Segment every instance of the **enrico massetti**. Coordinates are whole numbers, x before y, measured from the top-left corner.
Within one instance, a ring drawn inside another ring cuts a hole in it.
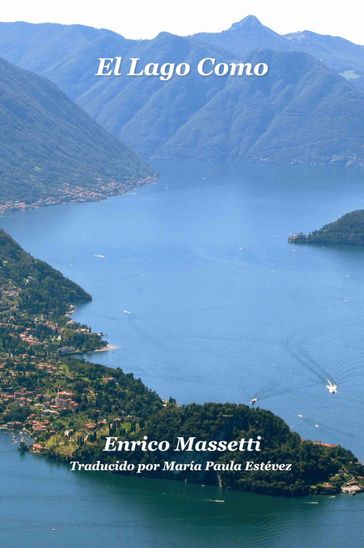
[[[171,443],[166,440],[159,441],[153,440],[149,440],[147,436],[143,436],[142,440],[122,440],[113,436],[106,436],[105,443],[103,451],[110,452],[131,452],[140,449],[143,451],[157,451],[164,452],[172,450],[178,452],[186,451],[215,452],[215,451],[222,452],[227,451],[231,452],[236,451],[242,452],[247,451],[261,451],[261,436],[257,436],[256,439],[252,438],[228,441],[224,440],[212,440],[208,441],[204,440],[198,440],[195,436],[185,437],[181,436],[177,437],[174,447],[171,447]]]

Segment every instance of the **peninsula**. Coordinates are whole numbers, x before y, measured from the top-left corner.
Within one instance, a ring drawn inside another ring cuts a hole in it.
[[[356,210],[346,214],[334,222],[323,226],[321,229],[311,232],[307,235],[300,233],[293,235],[288,238],[289,243],[300,244],[336,245],[353,246],[364,246],[364,210]]]

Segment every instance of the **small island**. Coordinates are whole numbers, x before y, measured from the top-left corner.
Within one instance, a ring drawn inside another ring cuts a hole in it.
[[[364,210],[357,210],[346,214],[334,222],[325,225],[320,229],[312,232],[306,235],[302,233],[298,233],[293,235],[288,238],[288,243],[299,244],[337,245],[348,246],[364,246]]]
[[[75,461],[82,463],[107,463],[126,460],[132,464],[161,465],[157,473],[145,471],[144,475],[207,484],[244,491],[285,496],[301,496],[311,494],[357,493],[364,490],[364,467],[351,452],[337,445],[304,440],[281,419],[269,411],[240,404],[214,403],[179,405],[172,397],[166,402],[131,374],[78,359],[74,354],[84,354],[107,346],[101,334],[93,333],[89,327],[79,324],[70,318],[74,305],[91,300],[89,294],[48,265],[30,256],[7,234],[0,230],[0,428],[10,431],[19,448],[69,463]],[[132,442],[144,439],[165,440],[174,448],[178,437],[194,437],[201,440],[233,441],[258,437],[262,440],[262,451],[253,453],[230,451],[152,452],[139,450],[112,455],[104,452],[105,440],[111,436]],[[271,466],[263,468],[264,463],[290,463],[291,467],[277,471]],[[186,464],[192,461],[200,465],[201,471],[192,471]],[[163,470],[163,461],[172,461],[176,463],[173,469]],[[248,460],[257,463],[257,468],[246,471]],[[207,461],[213,461],[218,466],[206,470]]]

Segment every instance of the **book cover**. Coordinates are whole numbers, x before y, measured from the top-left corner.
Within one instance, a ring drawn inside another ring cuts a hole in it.
[[[364,45],[360,6],[351,0],[345,4],[269,2],[175,3],[141,0],[132,4],[108,0],[100,4],[16,0],[2,9],[0,27],[0,465],[1,493],[0,547],[74,547],[275,547],[363,546],[364,476],[363,408],[364,346]]]

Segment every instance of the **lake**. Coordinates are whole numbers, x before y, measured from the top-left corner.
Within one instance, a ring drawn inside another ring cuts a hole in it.
[[[164,397],[174,396],[180,403],[212,401],[246,402],[257,396],[258,404],[282,416],[288,424],[306,438],[342,444],[364,459],[362,383],[364,379],[364,250],[288,245],[289,232],[310,231],[354,209],[364,208],[364,171],[342,169],[160,162],[155,166],[163,173],[158,183],[129,194],[101,202],[52,207],[1,216],[0,225],[34,255],[49,262],[92,294],[93,302],[76,310],[74,318],[106,334],[108,341],[118,346],[116,351],[93,354],[89,359],[133,373]],[[6,485],[19,484],[17,504],[21,506],[32,531],[31,504],[21,493],[23,474],[42,474],[46,478],[36,491],[41,524],[35,520],[34,537],[41,546],[42,526],[52,529],[47,496],[57,500],[56,485],[60,486],[64,502],[57,504],[64,529],[62,540],[89,538],[90,543],[112,539],[117,546],[138,545],[155,545],[179,546],[183,535],[192,546],[220,543],[249,546],[302,546],[302,537],[321,543],[330,525],[336,533],[330,546],[341,546],[350,527],[358,530],[364,508],[364,498],[313,499],[320,504],[220,492],[211,488],[209,499],[227,498],[223,503],[201,501],[201,487],[153,481],[71,474],[67,469],[27,454],[24,461],[17,455],[11,458],[12,478],[6,469]],[[340,386],[336,395],[330,395],[324,385],[328,376]],[[22,534],[14,517],[12,534]],[[3,440],[5,458],[13,449]],[[76,518],[70,509],[79,502]],[[118,540],[121,529],[130,537]]]

